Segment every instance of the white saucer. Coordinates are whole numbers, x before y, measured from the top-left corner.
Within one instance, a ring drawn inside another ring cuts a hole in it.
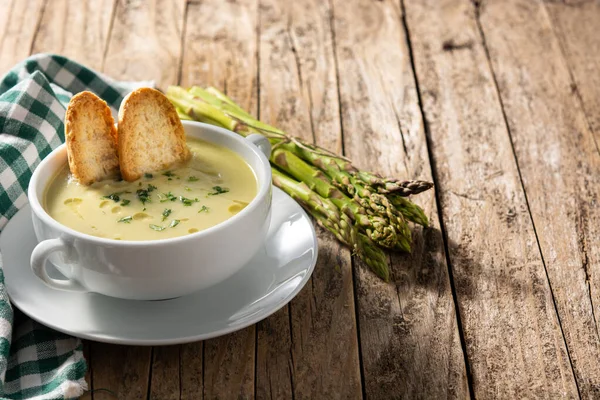
[[[236,331],[262,320],[288,303],[302,288],[310,277],[316,263],[318,246],[313,224],[301,207],[281,190],[273,187],[272,220],[264,248],[239,272],[225,281],[211,288],[183,297],[161,301],[137,301],[116,299],[96,294],[59,291],[45,286],[32,272],[29,261],[31,253],[37,242],[33,230],[29,205],[24,207],[8,223],[0,236],[0,248],[8,293],[13,304],[30,317],[45,325],[74,336],[104,342],[133,345],[168,345],[203,340]],[[223,251],[236,251],[225,247]],[[55,269],[49,266],[48,271]]]

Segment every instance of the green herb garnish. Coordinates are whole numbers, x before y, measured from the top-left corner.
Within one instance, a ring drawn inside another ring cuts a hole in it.
[[[220,186],[215,186],[211,188],[215,191],[207,194],[210,196],[213,195],[217,195],[229,192],[229,190],[228,188],[224,188]]]
[[[150,201],[150,193],[156,189],[157,189],[157,187],[151,184],[149,184],[147,189],[138,189],[136,193],[139,200],[145,205],[145,203]]]
[[[187,191],[192,191],[192,189],[186,186],[183,188]]]
[[[115,201],[113,202],[117,202],[121,199],[120,198],[118,193],[112,193],[112,194],[105,196],[102,197],[108,199]]]
[[[170,171],[167,171],[162,174],[164,176],[171,177],[176,176],[175,174]]]
[[[170,201],[176,201],[177,199],[178,198],[171,193],[173,192],[169,192],[167,193],[163,193],[161,196],[160,194],[158,195],[161,203],[163,202]],[[165,196],[165,198],[162,197]]]
[[[128,193],[131,193],[127,191],[122,191],[124,192],[116,192],[102,197],[104,198],[112,200],[115,202],[119,202],[120,200],[120,195]]]
[[[154,224],[150,224],[149,227],[154,230],[157,231],[162,231],[166,229],[165,227],[159,226]]]
[[[153,175],[150,173],[146,173],[144,174],[145,178],[149,179],[153,178]]]
[[[192,199],[186,198],[183,196],[179,196],[179,200],[185,205],[183,206],[191,206],[194,202],[198,202],[199,201],[196,197],[196,199]]]
[[[122,206],[126,206],[130,204],[130,200],[126,199],[123,199],[120,205]]]
[[[142,189],[138,189],[136,193],[139,200],[144,204],[148,201],[149,201],[149,194],[148,190]]]
[[[180,223],[180,220],[174,219],[176,220],[173,220],[169,226],[170,227],[172,228],[176,226]]]
[[[209,210],[209,208],[207,206],[203,205],[198,212],[199,213],[204,212],[208,212]]]
[[[189,176],[188,179],[188,181],[193,182],[198,181],[199,179],[198,177],[194,176]]]
[[[127,223],[131,223],[132,219],[132,216],[128,216],[124,217],[118,220],[117,222]]]
[[[163,218],[162,219],[164,222],[172,212],[172,210],[170,209],[165,209],[162,214]]]

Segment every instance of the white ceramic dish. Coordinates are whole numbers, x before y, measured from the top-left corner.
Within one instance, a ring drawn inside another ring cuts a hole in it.
[[[257,195],[242,211],[227,220],[205,230],[185,236],[151,241],[133,241],[106,239],[78,232],[59,223],[50,217],[41,204],[48,183],[67,162],[67,151],[65,145],[60,146],[43,160],[32,175],[28,191],[35,234],[39,242],[31,256],[31,266],[34,272],[45,284],[56,289],[84,292],[94,292],[123,299],[155,300],[179,297],[217,284],[235,273],[252,258],[262,244],[269,225],[272,192],[270,167],[267,155],[271,152],[268,140],[259,134],[244,138],[230,131],[210,125],[191,121],[182,121],[187,135],[226,147],[241,156],[255,173],[258,185]],[[48,275],[44,267],[46,259],[50,260],[68,280],[55,280]]]
[[[62,332],[90,340],[131,345],[167,345],[207,339],[235,331],[260,321],[284,306],[299,292],[310,277],[317,259],[317,240],[312,223],[300,206],[279,189],[274,187],[271,223],[263,246],[250,262],[235,274],[217,285],[183,297],[160,301],[136,301],[114,298],[92,293],[62,291],[49,288],[36,278],[29,266],[29,257],[37,242],[33,229],[29,205],[22,209],[10,220],[0,236],[0,246],[7,289],[12,303],[26,314],[43,324]],[[48,263],[47,270],[54,279],[60,279],[60,274]]]

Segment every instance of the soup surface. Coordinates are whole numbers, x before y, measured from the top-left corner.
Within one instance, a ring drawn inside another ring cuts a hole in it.
[[[46,210],[53,219],[75,230],[95,236],[120,240],[151,240],[182,236],[203,230],[226,220],[243,209],[257,195],[257,179],[247,163],[233,151],[218,145],[196,139],[188,138],[187,143],[192,153],[192,158],[186,164],[167,171],[149,174],[134,182],[107,180],[87,186],[81,185],[71,178],[67,164],[51,181],[44,197]]]

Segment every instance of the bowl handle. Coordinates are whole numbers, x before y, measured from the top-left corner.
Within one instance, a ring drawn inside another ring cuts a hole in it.
[[[34,249],[31,256],[31,267],[35,275],[40,279],[48,286],[55,289],[82,292],[88,292],[88,290],[75,280],[71,278],[64,280],[53,279],[48,274],[45,267],[47,258],[54,252],[58,251],[69,252],[70,247],[63,239],[59,238],[57,239],[50,239],[40,242]]]
[[[267,158],[268,159],[270,158],[271,152],[271,145],[268,139],[264,136],[260,134],[250,134],[245,138],[251,142],[263,152]]]

